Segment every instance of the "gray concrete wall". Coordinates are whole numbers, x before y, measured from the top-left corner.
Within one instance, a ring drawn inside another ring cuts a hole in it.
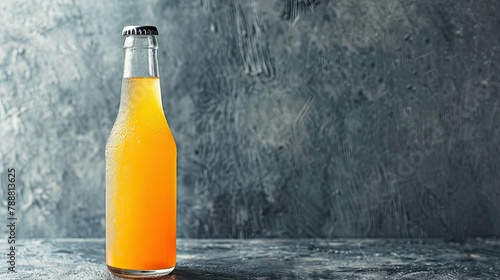
[[[105,224],[104,145],[118,110],[123,56],[121,27],[134,24],[153,24],[159,28],[159,54],[164,109],[178,144],[178,236],[183,237],[331,237],[346,236],[441,237],[453,238],[500,235],[500,174],[499,41],[500,1],[315,1],[311,0],[197,1],[0,1],[0,158],[2,205],[6,205],[6,168],[17,169],[19,235],[26,237],[104,237]],[[5,221],[6,211],[1,210],[0,218]]]

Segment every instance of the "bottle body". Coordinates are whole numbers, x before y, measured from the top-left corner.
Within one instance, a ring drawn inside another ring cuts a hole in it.
[[[122,87],[122,96],[118,115],[106,145],[106,264],[112,272],[121,276],[157,276],[167,274],[175,268],[176,258],[176,164],[177,155],[176,145],[162,109],[159,77],[152,76],[138,77],[124,75]]]

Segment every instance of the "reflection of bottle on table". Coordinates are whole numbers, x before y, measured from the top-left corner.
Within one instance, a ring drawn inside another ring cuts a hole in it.
[[[124,28],[123,33],[126,37],[124,45],[125,53],[124,71],[120,106],[118,115],[106,145],[106,263],[110,271],[118,275],[132,277],[158,276],[168,274],[175,268],[176,259],[176,145],[163,112],[158,68],[156,35],[158,35],[157,28],[150,26],[133,26]]]

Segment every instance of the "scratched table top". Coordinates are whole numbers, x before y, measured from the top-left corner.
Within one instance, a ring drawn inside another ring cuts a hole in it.
[[[487,239],[474,239],[459,243],[433,239],[415,240],[393,239],[336,239],[320,240],[298,239],[217,240],[179,239],[177,267],[172,274],[161,279],[334,279],[500,279],[500,240],[493,238]],[[4,256],[1,267],[0,279],[121,279],[111,275],[107,270],[105,264],[105,239],[18,239],[16,243],[16,273],[8,272]],[[2,244],[2,252],[9,249]]]

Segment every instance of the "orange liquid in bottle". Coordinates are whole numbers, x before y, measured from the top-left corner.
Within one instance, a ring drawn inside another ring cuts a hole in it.
[[[147,270],[174,268],[176,261],[176,162],[177,152],[175,143],[162,109],[159,77],[148,78],[124,78],[122,89],[123,90],[120,110],[106,146],[106,265],[116,268]]]

